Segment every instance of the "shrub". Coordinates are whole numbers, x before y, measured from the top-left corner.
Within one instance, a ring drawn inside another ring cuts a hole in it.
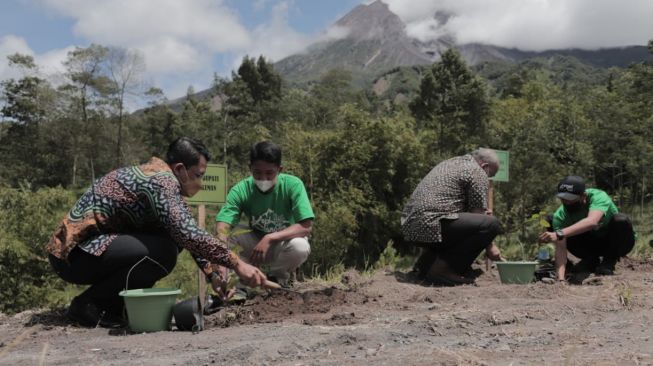
[[[57,224],[64,216],[76,200],[72,193],[61,188],[45,188],[34,192],[24,189],[0,188],[0,274],[0,291],[3,295],[0,301],[0,311],[8,313],[18,312],[23,310],[62,302],[67,287],[50,268],[44,247]]]

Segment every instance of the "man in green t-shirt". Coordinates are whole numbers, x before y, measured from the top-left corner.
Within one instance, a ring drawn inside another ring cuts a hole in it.
[[[543,232],[539,237],[540,242],[554,242],[556,247],[555,256],[556,273],[558,280],[564,281],[568,252],[582,260],[574,266],[574,272],[594,272],[600,275],[612,275],[618,260],[632,250],[635,240],[635,236],[631,221],[627,215],[619,213],[617,208],[605,191],[585,187],[584,179],[577,176],[567,176],[558,185],[557,196],[563,204],[553,213],[551,231]]]
[[[275,143],[264,141],[253,145],[250,152],[250,168],[252,175],[233,186],[229,192],[226,203],[222,208],[216,218],[216,230],[220,238],[226,240],[232,227],[238,225],[243,213],[249,218],[249,227],[244,234],[233,236],[231,240],[242,248],[239,256],[247,262],[258,267],[263,264],[270,265],[269,279],[277,282],[283,286],[288,286],[290,275],[307,259],[310,252],[310,246],[307,238],[311,232],[314,215],[304,184],[298,177],[281,173],[281,150]]]

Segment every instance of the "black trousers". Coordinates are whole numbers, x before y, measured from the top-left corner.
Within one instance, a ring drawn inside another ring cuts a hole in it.
[[[158,280],[164,277],[174,269],[177,259],[178,247],[168,236],[146,235],[118,235],[100,256],[95,256],[76,247],[70,252],[67,262],[50,255],[49,260],[56,273],[64,280],[71,283],[91,286],[78,296],[95,304],[98,308],[114,314],[122,314],[123,301],[118,292],[124,289],[151,288]],[[161,266],[148,259],[143,260],[146,256],[159,263]],[[127,275],[131,269],[127,285]]]
[[[598,237],[592,231],[567,238],[567,248],[569,252],[578,258],[596,258],[600,257],[615,260],[628,254],[633,248],[635,243],[634,232],[631,220],[627,215],[620,213],[614,215],[608,224],[607,229],[607,234],[603,237]]]
[[[484,214],[464,213],[458,213],[459,218],[452,220],[444,219],[440,221],[443,242],[439,243],[422,243],[423,251],[416,263],[415,268],[421,276],[425,276],[434,261],[438,258],[444,260],[457,274],[463,274],[468,271],[472,263],[485,248],[493,241],[495,237],[503,232],[500,224],[496,217]]]

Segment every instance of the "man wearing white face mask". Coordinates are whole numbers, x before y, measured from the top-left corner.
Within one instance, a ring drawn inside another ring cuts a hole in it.
[[[253,145],[250,152],[250,168],[252,175],[238,183],[229,191],[226,204],[222,208],[216,218],[216,229],[218,236],[226,240],[232,227],[238,225],[243,212],[249,219],[249,229],[243,234],[233,237],[232,241],[241,246],[240,256],[244,260],[258,267],[266,263],[270,269],[270,279],[275,280],[284,286],[288,286],[290,275],[307,259],[310,252],[310,246],[307,238],[311,233],[314,214],[303,182],[297,177],[282,173],[280,148],[272,142],[264,141]],[[224,280],[227,276],[221,276],[220,280]]]

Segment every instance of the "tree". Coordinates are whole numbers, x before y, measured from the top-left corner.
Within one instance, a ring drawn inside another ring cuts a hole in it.
[[[315,261],[331,261],[331,265],[344,261],[345,265],[364,266],[366,261],[373,263],[387,245],[390,239],[399,235],[399,223],[403,204],[428,168],[425,163],[426,151],[421,143],[419,134],[414,134],[414,120],[408,116],[398,115],[388,118],[375,118],[350,103],[339,108],[336,118],[336,128],[318,133],[320,137],[312,141],[320,143],[311,147],[311,152],[318,154],[319,158],[309,157],[317,165],[308,178],[304,169],[302,179],[309,182],[316,207],[318,220],[315,226]],[[306,162],[306,145],[292,145],[290,155],[298,157],[298,162]]]
[[[104,110],[107,104],[107,97],[113,90],[114,85],[106,74],[105,69],[109,48],[93,44],[87,48],[77,48],[69,53],[65,62],[67,83],[59,89],[68,96],[70,109],[68,115],[70,123],[74,127],[73,140],[72,185],[77,187],[80,166],[86,161],[90,180],[95,180],[98,159],[104,161],[100,170],[105,170],[104,163],[109,162],[105,157],[111,155],[100,152],[108,147],[107,141],[110,141],[107,126],[101,125],[105,120]]]
[[[227,81],[218,78],[214,80],[214,98],[218,99],[219,112],[211,116],[213,130],[224,130],[215,136],[211,135],[211,139],[221,139],[222,160],[236,166],[242,166],[242,158],[246,155],[250,145],[254,141],[273,138],[272,131],[278,131],[279,124],[282,119],[282,109],[280,101],[283,96],[281,76],[274,70],[273,65],[260,56],[257,60],[246,56],[236,72],[232,72],[232,81]]]
[[[108,71],[113,83],[113,90],[114,100],[117,110],[117,130],[115,160],[115,165],[120,167],[123,163],[123,125],[125,117],[125,103],[127,96],[140,94],[142,86],[141,77],[145,70],[145,65],[143,57],[137,51],[114,47],[108,50]]]
[[[334,118],[340,106],[345,104],[354,102],[355,93],[351,84],[352,80],[352,76],[350,71],[342,69],[333,69],[324,74],[310,89],[310,104],[313,117],[311,121],[311,125],[319,128],[326,128],[333,127]]]
[[[0,174],[5,180],[13,185],[25,182],[35,186],[56,182],[48,172],[50,167],[48,163],[50,154],[48,144],[44,143],[46,125],[47,121],[56,116],[55,109],[55,92],[47,81],[38,76],[38,68],[31,56],[15,54],[8,56],[9,66],[21,69],[24,75],[20,80],[10,79],[1,82],[3,105],[1,111],[2,116],[7,119],[2,125],[4,131],[0,136],[0,161],[2,166],[12,168],[3,170]]]
[[[458,52],[454,49],[449,49],[441,55],[441,59],[433,65],[430,71],[426,73],[421,82],[418,94],[410,104],[410,109],[419,123],[418,127],[436,130],[438,134],[438,140],[437,149],[441,156],[463,153],[479,145],[484,136],[489,110],[489,100],[485,86],[481,80],[472,74]]]
[[[648,163],[653,157],[653,132],[651,128],[653,121],[653,102],[651,98],[653,91],[653,62],[643,62],[629,66],[627,70],[615,74],[609,89],[597,87],[589,95],[588,102],[585,106],[588,116],[595,124],[592,137],[597,162],[595,172],[598,184],[609,192],[615,193],[620,205],[639,203],[643,207],[644,200],[651,195],[650,183],[653,179],[653,175],[648,167]]]
[[[234,81],[241,80],[244,82],[255,105],[260,105],[265,102],[275,100],[281,98],[282,79],[274,69],[272,64],[268,62],[261,55],[256,61],[252,58],[245,56],[241,64],[233,78]]]
[[[160,88],[152,87],[145,92],[145,97],[149,99],[148,106],[139,117],[136,121],[137,127],[135,130],[135,139],[142,141],[143,145],[147,148],[148,155],[161,157],[165,154],[168,144],[181,134],[181,129],[179,126],[179,119],[177,115],[169,106],[168,101],[163,92]]]

